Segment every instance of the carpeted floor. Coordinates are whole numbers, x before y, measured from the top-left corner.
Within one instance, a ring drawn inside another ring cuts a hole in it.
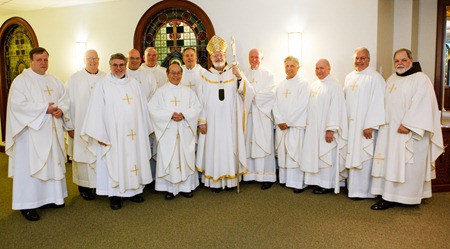
[[[450,248],[450,193],[435,193],[431,199],[424,201],[422,205],[413,207],[397,207],[383,211],[374,211],[369,208],[375,200],[352,201],[343,193],[337,195],[329,194],[320,196],[312,194],[310,188],[300,194],[294,194],[291,190],[276,184],[269,190],[261,191],[259,183],[241,183],[241,193],[229,192],[213,193],[205,188],[196,189],[194,198],[188,199],[180,196],[170,201],[164,200],[164,194],[147,189],[143,195],[146,199],[144,203],[133,203],[125,200],[122,209],[115,211],[110,209],[108,197],[100,197],[93,201],[85,201],[79,196],[76,186],[72,183],[70,163],[67,167],[67,181],[69,193],[65,208],[39,210],[41,221],[31,222],[24,219],[18,211],[11,210],[11,192],[12,180],[7,178],[7,156],[0,152],[0,248],[197,248],[428,248]]]

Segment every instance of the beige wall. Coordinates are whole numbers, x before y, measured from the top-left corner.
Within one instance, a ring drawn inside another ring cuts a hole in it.
[[[248,66],[247,53],[253,47],[262,48],[265,56],[264,64],[273,70],[278,80],[284,78],[283,60],[288,54],[288,32],[298,31],[303,32],[303,66],[301,73],[308,82],[316,80],[314,73],[315,62],[320,58],[328,58],[332,67],[332,73],[342,84],[346,74],[353,70],[352,55],[354,48],[361,46],[367,47],[371,52],[371,65],[382,71],[385,79],[393,72],[392,63],[393,51],[403,46],[413,47],[416,59],[420,61],[424,72],[434,79],[434,68],[437,0],[340,0],[323,0],[319,1],[303,0],[249,0],[245,1],[237,0],[220,1],[216,0],[192,0],[208,14],[216,30],[216,34],[228,40],[232,35],[236,37],[238,61],[243,69]],[[0,16],[0,24],[13,16],[19,16],[28,21],[37,35],[40,44],[50,52],[50,72],[65,82],[81,62],[75,61],[75,44],[79,41],[87,41],[87,48],[97,49],[101,58],[100,67],[102,71],[110,71],[107,62],[110,55],[117,52],[127,53],[132,47],[135,27],[145,11],[158,1],[154,0],[123,0],[107,3],[18,13],[14,15]]]
[[[231,35],[236,37],[238,57],[241,67],[247,67],[247,51],[255,46],[263,49],[265,56],[265,64],[275,72],[277,79],[284,79],[283,58],[288,55],[287,45],[288,41],[287,33],[293,31],[303,31],[303,66],[302,73],[309,82],[315,80],[314,65],[318,59],[324,57],[330,60],[332,67],[332,72],[339,81],[343,81],[346,74],[352,70],[352,54],[355,47],[365,46],[372,52],[371,63],[375,68],[379,56],[385,72],[392,71],[392,66],[386,63],[400,44],[417,44],[417,59],[421,61],[423,69],[431,78],[434,73],[435,35],[436,12],[437,0],[395,0],[394,24],[390,27],[378,18],[390,15],[392,10],[387,9],[386,0],[324,0],[320,1],[298,0],[285,0],[281,2],[277,0],[255,1],[231,0],[227,1],[207,0],[194,0],[210,17],[218,35],[228,40]],[[74,50],[76,41],[87,41],[87,47],[98,50],[101,60],[101,70],[108,71],[107,61],[110,54],[117,52],[126,53],[132,46],[135,27],[143,13],[158,1],[152,0],[125,0],[99,4],[19,13],[15,15],[0,16],[0,24],[12,16],[20,16],[29,22],[38,36],[39,44],[49,50],[51,58],[49,71],[64,81],[77,70]],[[413,30],[405,31],[409,33],[405,37],[401,27],[411,26],[412,10],[403,10],[400,15],[397,6],[407,6],[414,1],[418,1],[418,14],[417,41],[411,40]],[[399,34],[390,39],[385,39],[384,35],[391,28]]]

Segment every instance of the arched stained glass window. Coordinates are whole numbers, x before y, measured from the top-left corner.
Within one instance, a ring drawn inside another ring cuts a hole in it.
[[[29,51],[33,48],[38,46],[38,40],[31,26],[23,19],[19,17],[12,17],[3,23],[0,28],[0,109],[0,116],[1,132],[0,151],[4,152],[4,146],[6,122],[6,110],[8,94],[11,85],[15,77],[21,73],[24,69],[29,67]]]
[[[158,54],[158,61],[160,65],[167,67],[169,62],[165,66],[164,63],[167,56],[172,57],[173,54],[181,54],[184,49],[188,47],[192,47],[196,49],[199,62],[202,66],[206,67],[208,58],[206,47],[207,43],[205,30],[199,19],[192,13],[186,10],[178,8],[170,8],[158,14],[151,22],[146,31],[145,40],[145,47],[155,47]]]
[[[15,77],[21,73],[25,68],[29,68],[29,53],[33,47],[31,36],[27,30],[22,26],[17,26],[17,28],[11,30],[11,31],[6,37],[5,48],[5,53],[6,79],[6,86],[8,90],[11,84]]]
[[[206,14],[196,5],[188,1],[181,0],[166,0],[158,3],[151,7],[143,16],[139,22],[135,34],[135,47],[143,53],[146,47],[154,47],[158,55],[158,63],[162,66],[167,67],[172,61],[182,62],[182,53],[185,48],[191,47],[197,50],[198,64],[208,69],[208,55],[206,48],[209,38],[214,35],[214,30],[210,21]]]

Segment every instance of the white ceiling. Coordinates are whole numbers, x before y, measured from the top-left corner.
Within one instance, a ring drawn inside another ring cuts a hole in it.
[[[91,4],[105,2],[116,1],[120,0],[0,0],[0,15],[8,15],[15,14],[20,12],[29,11],[33,11],[41,9],[56,8],[72,6],[79,5]]]

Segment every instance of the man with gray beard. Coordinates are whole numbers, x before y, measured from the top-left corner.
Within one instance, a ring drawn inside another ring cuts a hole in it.
[[[380,127],[377,143],[374,155],[374,162],[372,168],[373,179],[371,192],[375,195],[381,195],[382,199],[370,207],[374,210],[382,210],[390,208],[399,203],[411,205],[420,204],[422,199],[432,197],[431,180],[436,177],[434,162],[443,151],[443,143],[439,111],[432,83],[428,77],[422,72],[418,62],[413,62],[412,52],[405,48],[397,50],[394,54],[394,64],[396,71],[387,81],[385,96],[385,102],[386,124]]]

